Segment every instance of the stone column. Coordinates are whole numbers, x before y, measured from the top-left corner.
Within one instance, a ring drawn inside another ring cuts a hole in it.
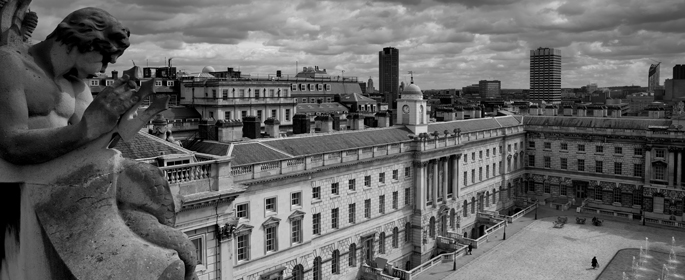
[[[433,207],[437,207],[437,198],[438,178],[438,170],[439,164],[438,159],[436,159],[432,161],[433,169],[433,181],[431,185],[432,199],[432,203]]]
[[[452,169],[452,176],[453,196],[454,201],[455,199],[456,201],[459,196],[460,182],[459,174],[460,176],[459,169],[459,156],[453,156],[452,159],[453,166]]]
[[[232,257],[231,243],[233,242],[233,238],[229,239],[227,238],[220,241],[221,274],[220,280],[229,280],[234,279],[233,274],[233,262]]]
[[[674,173],[675,167],[674,169],[675,163],[675,152],[669,150],[668,157],[668,186],[671,187],[674,185]]]
[[[419,210],[424,210],[426,205],[425,198],[425,193],[427,184],[426,183],[426,166],[424,162],[414,162],[415,174],[414,181],[415,185],[414,189],[415,201],[414,205],[414,209]]]
[[[648,146],[645,151],[645,160],[644,164],[645,164],[644,180],[644,184],[646,185],[650,185],[651,176],[651,151],[652,147]]]
[[[675,185],[679,187],[682,185],[682,163],[682,151],[678,151],[677,154],[677,166],[678,168],[676,172],[677,176]]]
[[[447,194],[448,187],[449,181],[449,157],[444,157],[443,160],[443,183],[442,187],[443,203],[446,203],[448,195]]]

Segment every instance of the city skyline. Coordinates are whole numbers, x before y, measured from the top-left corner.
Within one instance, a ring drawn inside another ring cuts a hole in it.
[[[244,74],[274,74],[279,69],[285,74],[294,74],[297,66],[321,66],[334,76],[341,75],[373,78],[375,84],[379,84],[377,52],[388,46],[400,49],[400,81],[409,82],[408,71],[413,71],[417,83],[425,89],[437,88],[460,88],[482,80],[501,80],[503,88],[528,88],[529,72],[528,50],[540,47],[558,48],[563,52],[561,88],[578,87],[596,82],[600,87],[619,85],[647,85],[647,72],[654,59],[662,62],[660,85],[672,75],[672,65],[683,63],[685,36],[683,31],[685,4],[680,1],[558,1],[550,3],[535,0],[523,1],[500,0],[474,1],[467,0],[449,1],[391,0],[378,2],[342,1],[253,2],[236,0],[232,3],[210,0],[187,3],[166,0],[146,1],[119,0],[105,2],[85,0],[76,3],[62,0],[50,1],[32,1],[31,7],[39,16],[38,26],[33,37],[34,42],[43,40],[56,24],[74,9],[89,6],[99,7],[109,11],[132,30],[131,47],[112,69],[122,70],[132,67],[131,59],[139,66],[163,66],[166,59],[173,57],[173,66],[196,73],[209,64],[219,71],[228,67],[239,68]]]

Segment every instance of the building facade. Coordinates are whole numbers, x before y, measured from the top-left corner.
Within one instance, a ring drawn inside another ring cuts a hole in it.
[[[534,102],[544,102],[552,104],[561,104],[561,50],[550,48],[539,48],[535,50],[530,50],[530,88],[529,99]]]
[[[488,81],[486,80],[483,80],[479,81],[479,90],[480,96],[482,99],[493,98],[500,98],[501,96],[501,82],[497,80]]]
[[[648,92],[649,92],[653,93],[659,87],[660,83],[660,62],[656,64],[651,64],[648,73]]]
[[[396,108],[395,102],[399,94],[399,50],[392,47],[387,47],[379,52],[379,92],[386,95],[386,102],[389,104],[390,108]]]

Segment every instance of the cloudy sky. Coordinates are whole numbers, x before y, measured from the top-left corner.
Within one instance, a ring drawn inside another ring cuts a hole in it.
[[[132,45],[114,67],[118,71],[132,66],[132,59],[138,65],[163,66],[165,58],[173,57],[173,65],[191,72],[199,72],[203,66],[210,65],[219,70],[228,67],[240,68],[243,73],[266,75],[281,70],[286,74],[294,74],[297,61],[300,67],[317,65],[334,75],[357,76],[364,81],[371,77],[378,86],[378,52],[387,45],[400,49],[401,80],[410,80],[406,71],[414,71],[416,81],[423,89],[460,88],[483,79],[501,79],[503,88],[529,88],[529,50],[539,47],[552,47],[562,49],[562,87],[578,87],[594,82],[600,86],[627,85],[646,85],[648,67],[654,60],[662,62],[660,83],[671,77],[673,64],[685,64],[685,0],[578,0],[558,1],[536,0],[390,0],[376,1],[350,0],[258,0],[33,0],[31,7],[40,17],[34,40],[42,40],[70,11],[87,6],[103,8],[121,20],[132,32]]]

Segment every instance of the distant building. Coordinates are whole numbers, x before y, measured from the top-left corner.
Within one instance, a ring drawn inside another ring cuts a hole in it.
[[[629,114],[638,115],[645,110],[647,106],[654,102],[654,96],[644,92],[642,93],[638,93],[626,96],[626,101],[629,105]]]
[[[666,79],[664,87],[665,89],[665,94],[663,99],[664,101],[681,100],[685,97],[685,79]]]
[[[483,80],[479,81],[479,91],[480,97],[484,99],[487,98],[500,98],[501,96],[501,82],[498,80],[486,81],[488,80]]]
[[[480,95],[480,88],[479,84],[472,84],[474,85],[467,86],[462,88],[462,97],[479,97]]]
[[[660,66],[660,62],[656,64],[651,64],[649,69],[648,76],[648,92],[654,92],[657,88],[659,86]]]
[[[685,79],[685,64],[678,64],[673,67],[673,79],[676,80]]]
[[[530,50],[530,91],[529,100],[540,103],[543,102],[554,104],[561,104],[561,50],[550,48],[539,48],[536,50]]]
[[[593,93],[596,89],[597,91],[598,87],[596,83],[591,83],[586,86],[586,89],[588,93]]]
[[[399,93],[399,50],[392,47],[387,47],[379,52],[379,91],[384,94],[386,94],[386,100],[391,108],[396,108],[395,102],[398,97]]]
[[[371,77],[369,77],[368,82],[366,84],[366,93],[370,93],[369,94],[377,92],[374,86],[373,81]]]

